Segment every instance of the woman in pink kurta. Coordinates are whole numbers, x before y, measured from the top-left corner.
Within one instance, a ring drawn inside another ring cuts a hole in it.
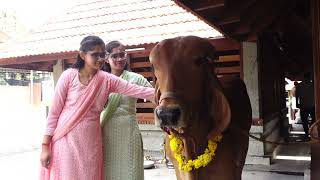
[[[99,118],[100,114],[104,107],[111,92],[119,93],[138,98],[150,97],[148,99],[153,100],[154,92],[153,88],[148,88],[132,84],[113,75],[100,70],[103,64],[105,56],[105,46],[103,42],[99,37],[93,36],[87,36],[81,43],[80,51],[77,61],[73,67],[63,72],[56,85],[53,103],[48,116],[48,122],[47,127],[42,145],[42,149],[40,161],[42,165],[40,179],[43,180],[102,180],[102,160],[103,162],[102,152],[101,131]]]

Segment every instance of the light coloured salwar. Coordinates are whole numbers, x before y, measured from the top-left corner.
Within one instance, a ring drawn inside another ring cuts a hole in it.
[[[53,141],[51,146],[52,152],[51,163],[49,169],[41,168],[40,180],[101,180],[103,172],[102,169],[102,150],[101,131],[99,117],[111,92],[121,93],[135,97],[147,97],[152,98],[154,93],[153,88],[144,88],[127,82],[111,74],[101,71],[96,74],[87,86],[80,83],[78,69],[67,69],[60,77],[56,87],[52,106],[49,113],[47,121],[48,121],[47,128],[45,135],[53,136]]]
[[[105,175],[104,180],[144,180],[143,157],[143,148],[141,134],[136,119],[136,105],[137,99],[123,95],[113,94],[108,97],[110,97],[110,102],[101,115],[101,119],[103,126],[103,135],[104,167]],[[120,77],[128,81],[139,85],[152,87],[151,84],[142,76],[132,72],[125,71]],[[114,109],[111,116],[105,114],[107,110],[111,106],[116,106],[110,109]],[[112,102],[113,97],[116,100]]]

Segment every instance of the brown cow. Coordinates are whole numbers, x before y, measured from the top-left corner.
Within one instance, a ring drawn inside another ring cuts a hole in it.
[[[163,40],[152,49],[150,56],[150,61],[154,67],[155,75],[157,79],[156,90],[156,99],[159,103],[155,110],[155,117],[156,121],[161,128],[168,133],[172,131],[178,133],[184,144],[184,156],[188,159],[195,159],[198,155],[202,154],[207,146],[208,138],[218,134],[222,134],[224,139],[219,143],[214,159],[207,166],[187,172],[178,169],[178,163],[175,159],[169,145],[169,140],[167,135],[166,140],[166,150],[167,154],[173,163],[175,168],[177,179],[186,180],[240,180],[247,152],[249,139],[243,132],[249,132],[252,118],[251,113],[251,106],[245,85],[241,79],[237,78],[220,78],[219,80],[213,72],[213,60],[215,57],[215,49],[207,40],[193,36],[186,36]]]

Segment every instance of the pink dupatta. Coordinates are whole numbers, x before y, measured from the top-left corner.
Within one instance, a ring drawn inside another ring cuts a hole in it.
[[[98,71],[96,75],[92,80],[93,82],[89,83],[89,84],[86,91],[90,91],[89,92],[86,96],[81,97],[81,98],[74,107],[67,117],[68,121],[65,123],[58,126],[57,127],[52,138],[52,143],[56,142],[58,140],[64,136],[74,128],[77,124],[81,122],[83,118],[87,113],[88,112],[100,93],[101,89],[101,85],[104,79],[103,73],[101,73]]]
[[[102,84],[105,77],[99,70],[93,79],[92,79],[87,88],[86,91],[88,91],[87,95],[82,97],[81,98],[77,103],[72,110],[67,116],[68,121],[67,121],[63,124],[58,125],[54,132],[54,134],[52,138],[52,144],[67,134],[83,120],[83,118],[87,113],[95,102],[101,91]],[[40,176],[40,180],[49,180],[50,178],[50,166],[48,170],[43,167],[41,169]]]

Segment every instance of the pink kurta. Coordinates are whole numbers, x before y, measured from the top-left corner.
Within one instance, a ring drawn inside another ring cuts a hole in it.
[[[146,98],[153,101],[154,93],[154,89],[131,84],[113,75],[99,70],[87,86],[80,83],[78,69],[67,69],[61,76],[57,84],[52,106],[49,113],[47,129],[45,135],[49,135],[53,136],[51,165],[48,170],[44,168],[41,169],[41,180],[102,180],[102,153],[101,130],[99,118],[110,93],[115,92],[138,98]]]

